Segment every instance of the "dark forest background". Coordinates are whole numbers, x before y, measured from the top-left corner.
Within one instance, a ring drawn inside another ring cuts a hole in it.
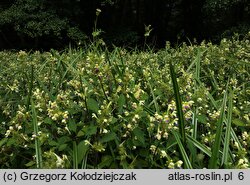
[[[199,42],[205,39],[217,43],[221,38],[230,37],[235,33],[243,35],[250,30],[250,0],[59,0],[2,0],[0,3],[0,49],[41,49],[46,50],[51,48],[62,49],[70,44],[75,46],[90,42],[93,31],[100,33],[106,44],[110,46],[113,44],[117,46],[131,47],[143,45],[145,41],[145,26],[152,29],[149,37],[147,37],[147,44],[157,47],[164,47],[166,41],[170,41],[173,44],[195,40]],[[95,30],[96,14],[96,9],[100,9],[101,13],[98,17],[97,26]]]

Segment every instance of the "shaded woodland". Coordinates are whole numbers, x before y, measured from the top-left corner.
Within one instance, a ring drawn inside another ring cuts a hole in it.
[[[53,48],[60,49],[68,46],[69,43],[76,46],[83,43],[88,43],[91,39],[95,23],[97,28],[106,44],[110,46],[112,45],[130,47],[139,46],[144,44],[145,40],[144,36],[146,27],[150,25],[152,30],[147,40],[147,44],[158,47],[164,47],[166,41],[176,44],[181,42],[209,40],[217,43],[222,37],[230,37],[236,33],[243,34],[243,35],[249,31],[250,9],[250,1],[246,0],[105,0],[64,0],[60,1],[38,0],[1,0],[0,5],[0,49],[48,49]],[[96,20],[96,8],[102,11]]]

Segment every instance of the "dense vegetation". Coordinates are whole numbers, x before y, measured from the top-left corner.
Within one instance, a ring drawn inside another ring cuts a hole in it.
[[[0,168],[249,168],[250,146],[250,52],[250,31],[244,38],[224,39],[217,45],[203,42],[199,45],[183,45],[175,49],[170,47],[168,42],[165,48],[156,52],[150,51],[130,51],[120,48],[109,51],[102,46],[98,39],[91,45],[74,50],[70,49],[61,53],[55,50],[48,52],[27,52],[23,51],[15,52],[8,51],[0,52]]]
[[[250,9],[250,0],[148,0],[63,0],[59,1],[43,0],[2,0],[0,3],[0,49],[25,49],[23,48],[49,50],[50,48],[59,49],[63,48],[69,44],[76,45],[90,42],[87,38],[92,36],[94,24],[96,17],[95,10],[98,8],[102,11],[99,17],[98,24],[98,30],[101,34],[106,44],[129,47],[137,45],[143,45],[145,29],[150,25],[152,30],[147,42],[158,47],[164,47],[166,39],[174,44],[189,39],[192,41],[196,38],[199,42],[205,39],[218,42],[224,37],[231,37],[236,31],[240,34],[245,34],[249,31]]]
[[[249,168],[250,148],[250,34],[250,1],[246,0],[70,0],[55,1],[43,0],[2,0],[0,4],[0,49],[4,51],[0,52],[0,168]]]

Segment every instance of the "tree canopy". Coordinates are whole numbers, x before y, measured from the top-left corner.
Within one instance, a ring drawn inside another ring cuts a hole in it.
[[[195,39],[199,41],[206,39],[217,41],[223,37],[227,37],[232,36],[235,32],[242,34],[249,31],[250,10],[250,2],[247,0],[151,0],[63,0],[59,1],[39,0],[4,0],[0,2],[0,49],[11,48],[61,48],[70,43],[75,44],[87,42],[93,31],[96,22],[98,29],[102,30],[102,37],[107,44],[112,44],[124,46],[141,45],[144,41],[145,28],[150,25],[151,31],[147,42],[160,47],[164,45],[167,40],[173,43]],[[96,9],[101,9],[101,14],[96,21]]]

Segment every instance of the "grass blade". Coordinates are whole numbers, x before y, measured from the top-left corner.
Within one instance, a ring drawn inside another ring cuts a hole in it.
[[[159,113],[160,110],[155,96],[153,89],[149,81],[148,84],[150,88],[151,93],[153,98],[153,102],[155,107],[156,112]]]
[[[222,162],[221,166],[222,165],[224,164],[226,168],[228,166],[229,150],[230,135],[231,127],[232,116],[233,106],[233,90],[230,90],[228,106],[228,114],[227,119],[228,117],[226,128],[226,132],[224,142],[223,154],[222,158]]]
[[[217,125],[215,140],[214,144],[212,148],[212,155],[209,162],[209,167],[210,169],[214,169],[218,168],[218,162],[220,147],[221,143],[221,139],[223,130],[223,122],[224,118],[226,101],[227,97],[227,89],[224,94],[224,96],[222,105],[219,119]]]
[[[34,133],[37,137],[35,137],[35,142],[36,158],[36,164],[37,168],[42,168],[42,156],[41,147],[41,143],[38,137],[38,126],[37,117],[35,108],[33,100],[31,98],[31,106],[32,116],[32,120],[34,131]]]
[[[78,150],[76,142],[77,141],[73,141],[73,153],[72,151],[73,155],[73,169],[78,169]]]
[[[34,79],[34,67],[35,66],[31,65],[31,74],[30,81],[28,78],[29,82],[29,87],[28,94],[27,98],[26,111],[28,111],[30,104],[32,94]]]
[[[207,146],[203,145],[191,136],[187,135],[187,140],[190,142],[199,149],[210,157],[211,157],[212,153],[211,151]]]
[[[197,137],[198,126],[197,124],[198,120],[197,118],[198,110],[198,109],[195,105],[194,109],[192,123],[192,131],[193,129],[192,135],[192,137],[195,141]],[[202,54],[199,48],[198,53],[194,61],[195,63],[195,79],[200,79],[201,63],[201,56]],[[190,161],[191,161],[193,165],[196,160],[197,154],[197,149],[195,147],[194,143],[190,142],[188,144],[192,143],[191,144],[190,146],[189,144],[189,148],[191,153]],[[195,82],[195,89],[199,89],[197,88],[199,87],[196,81]],[[191,67],[190,65],[189,67]]]
[[[173,85],[174,93],[176,102],[176,106],[178,119],[179,132],[180,132],[182,142],[185,146],[186,141],[185,132],[185,125],[183,112],[182,107],[182,103],[180,94],[179,90],[179,86],[178,86],[176,74],[173,66],[171,62],[170,63],[170,72]]]
[[[202,49],[198,49],[198,52],[195,58],[191,64],[189,66],[186,72],[190,72],[192,69],[195,63],[196,67],[196,75],[197,73],[199,76],[200,72],[200,63],[202,59],[203,54],[208,50],[206,49],[202,51],[200,50]],[[198,74],[197,72],[198,70],[199,72]]]
[[[188,169],[192,169],[192,166],[187,154],[183,145],[180,138],[179,134],[173,130],[172,132],[176,140],[178,145],[183,159],[184,165],[184,167]]]
[[[197,136],[197,127],[198,129],[197,120],[198,122],[197,115],[198,110],[195,106],[192,118],[192,125],[191,123],[192,129],[192,138],[196,140]],[[193,165],[194,165],[195,162],[197,157],[197,149],[194,144],[195,143],[193,143],[189,141],[187,144],[188,147],[191,155],[190,156],[190,160]],[[188,138],[187,139],[188,141]]]

